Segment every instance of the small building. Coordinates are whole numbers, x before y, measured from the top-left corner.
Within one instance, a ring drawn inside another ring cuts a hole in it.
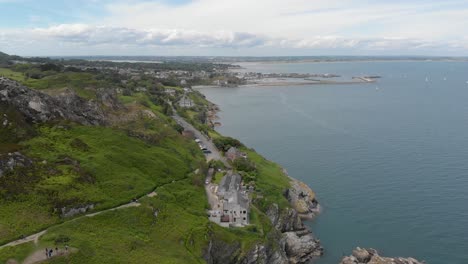
[[[191,99],[185,95],[179,100],[179,102],[178,103],[180,107],[184,107],[188,108],[189,107],[193,107],[194,105],[194,103],[192,99]]]
[[[232,162],[236,159],[239,158],[247,158],[247,155],[244,153],[240,151],[236,148],[234,147],[232,147],[227,150],[229,151],[226,151],[225,155],[228,160]]]
[[[176,93],[175,89],[168,88],[164,90],[165,93],[171,96],[174,96]]]

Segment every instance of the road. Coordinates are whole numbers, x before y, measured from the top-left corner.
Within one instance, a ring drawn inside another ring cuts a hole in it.
[[[175,114],[172,116],[174,120],[186,130],[194,131],[193,132],[196,138],[200,139],[202,145],[206,146],[207,149],[211,151],[211,153],[207,154],[205,154],[208,161],[213,160],[218,160],[222,161],[224,165],[228,168],[230,168],[230,166],[226,159],[223,157],[216,147],[213,142],[209,139],[197,129],[190,124],[177,114]]]

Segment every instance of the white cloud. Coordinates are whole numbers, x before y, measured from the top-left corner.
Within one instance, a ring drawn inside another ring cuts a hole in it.
[[[10,30],[4,33],[3,39],[9,38],[10,46],[26,47],[32,43],[48,43],[53,46],[80,48],[84,52],[95,53],[101,51],[103,47],[125,53],[126,50],[140,51],[154,55],[154,51],[181,49],[193,55],[201,49],[212,51],[221,49],[226,55],[235,54],[239,51],[251,50],[250,55],[268,50],[272,55],[287,55],[291,51],[295,54],[311,55],[326,54],[419,54],[438,55],[451,54],[468,55],[468,27],[468,4],[460,0],[434,1],[397,1],[392,2],[357,0],[342,1],[338,0],[240,0],[197,0],[184,4],[174,5],[167,1],[153,1],[122,0],[105,2],[106,14],[99,17],[88,18],[86,24],[65,24],[33,29]]]
[[[212,47],[233,47],[231,48],[257,46],[265,44],[266,39],[258,35],[242,32],[221,31],[211,32],[203,32],[192,30],[170,29],[133,29],[122,27],[93,26],[82,24],[64,24],[47,28],[37,28],[29,31],[28,34],[33,37],[55,39],[66,42],[78,43],[94,45],[104,44],[127,45],[181,46]]]
[[[283,37],[273,37],[252,33],[229,31],[202,31],[178,29],[160,29],[156,28],[142,29],[137,29],[122,27],[98,26],[82,24],[64,24],[50,27],[25,30],[14,30],[0,34],[0,43],[9,40],[10,45],[32,45],[43,42],[56,43],[63,45],[71,45],[75,47],[83,47],[91,49],[98,46],[105,46],[115,50],[127,47],[142,48],[157,48],[166,47],[208,49],[216,48],[231,49],[259,49],[266,48],[280,50],[301,50],[305,51],[318,50],[341,50],[358,52],[363,51],[400,51],[404,50],[408,53],[416,54],[420,51],[447,49],[456,50],[462,50],[466,49],[467,40],[447,42],[412,38],[390,38],[386,37],[368,38],[364,37],[354,38],[332,35],[324,36],[320,35],[299,39]]]

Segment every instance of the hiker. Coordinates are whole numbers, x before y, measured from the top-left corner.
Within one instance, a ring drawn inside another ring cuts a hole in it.
[[[45,248],[46,259],[47,258],[49,257],[48,248]]]
[[[57,256],[59,253],[58,247],[57,246],[55,249]]]
[[[49,257],[52,257],[53,251],[53,249],[50,249],[49,252]]]
[[[68,251],[68,245],[65,245],[65,250]]]

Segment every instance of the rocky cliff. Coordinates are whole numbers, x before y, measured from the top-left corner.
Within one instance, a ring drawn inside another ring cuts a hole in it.
[[[96,100],[87,100],[78,96],[74,91],[67,89],[56,96],[51,96],[41,92],[27,88],[12,80],[0,77],[0,104],[12,107],[23,115],[29,123],[40,123],[58,119],[68,120],[85,125],[105,125],[107,121],[106,109],[115,110],[121,107],[117,99],[113,90],[109,89],[96,91]]]
[[[320,209],[318,202],[315,197],[315,193],[311,189],[311,188],[304,183],[293,178],[291,178],[291,188],[287,189],[284,194],[293,208],[294,208],[302,219],[312,219],[315,215],[319,213]]]
[[[375,249],[364,249],[359,247],[352,251],[352,256],[347,256],[343,258],[340,264],[422,264],[425,262],[421,262],[413,258],[406,258],[396,257],[398,258],[384,257],[380,256]]]

